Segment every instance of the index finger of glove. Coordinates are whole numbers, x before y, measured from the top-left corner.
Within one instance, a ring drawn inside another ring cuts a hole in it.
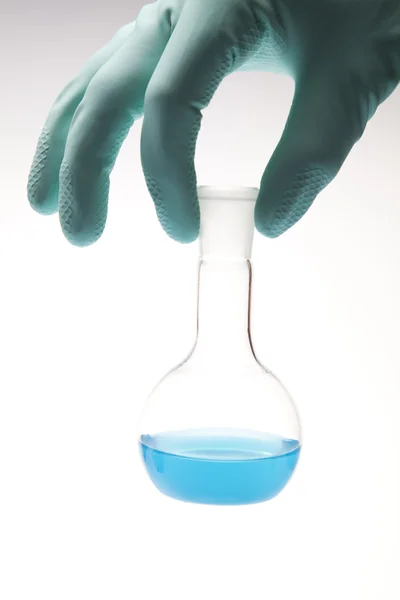
[[[196,187],[197,183],[194,162],[195,148],[201,121],[201,110],[208,105],[222,79],[231,72],[257,42],[263,27],[249,2],[225,0],[206,0],[202,3],[188,0],[185,5],[178,21],[146,91],[141,146],[142,165],[149,191],[154,201],[159,221],[168,235],[179,242],[191,242],[198,236],[200,218]]]

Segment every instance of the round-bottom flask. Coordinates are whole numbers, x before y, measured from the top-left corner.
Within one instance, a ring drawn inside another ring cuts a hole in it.
[[[287,484],[297,464],[301,447],[299,418],[294,404],[286,389],[274,375],[260,364],[253,351],[250,333],[250,314],[252,270],[250,261],[254,228],[254,207],[258,192],[256,188],[228,188],[200,187],[198,191],[201,217],[198,291],[197,336],[195,345],[188,358],[164,377],[155,388],[148,399],[141,418],[139,446],[147,472],[159,491],[178,500],[206,504],[248,504],[266,501],[276,496]]]

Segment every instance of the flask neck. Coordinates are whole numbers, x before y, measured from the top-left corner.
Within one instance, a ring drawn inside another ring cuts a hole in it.
[[[206,260],[202,259],[199,263],[198,296],[196,357],[213,364],[216,360],[221,367],[225,362],[229,367],[235,362],[242,362],[249,359],[253,359],[250,330],[251,281],[252,271],[250,260],[242,259],[211,259]]]

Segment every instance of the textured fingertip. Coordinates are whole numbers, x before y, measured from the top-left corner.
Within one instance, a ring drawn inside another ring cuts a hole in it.
[[[94,244],[101,236],[105,227],[107,216],[107,205],[109,185],[109,179],[107,175],[102,176],[99,181],[98,196],[94,202],[89,202],[94,196],[85,198],[85,203],[80,207],[76,200],[76,184],[68,164],[63,160],[60,171],[60,188],[59,217],[62,230],[64,235],[69,242],[75,246],[84,247]]]
[[[177,201],[177,192],[169,197],[163,197],[159,187],[154,179],[147,175],[145,175],[146,184],[154,203],[158,219],[163,229],[167,235],[176,241],[183,244],[190,243],[196,240],[199,234],[200,224],[200,213],[196,190],[192,192],[189,197],[184,198],[184,202]]]
[[[284,233],[301,219],[311,206],[317,196],[332,180],[332,174],[323,168],[309,167],[296,175],[291,181],[275,182],[266,180],[261,186],[259,197],[255,210],[255,221],[256,229],[262,234],[270,238],[276,238]]]
[[[50,137],[46,128],[42,129],[29,174],[27,189],[28,200],[32,208],[37,212],[44,215],[50,215],[57,212],[58,204],[58,186],[57,181],[53,181],[51,167],[49,158],[50,142]]]

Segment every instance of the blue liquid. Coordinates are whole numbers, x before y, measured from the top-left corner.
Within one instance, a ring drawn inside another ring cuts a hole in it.
[[[140,447],[145,466],[151,479],[160,492],[168,496],[182,501],[205,504],[228,505],[250,504],[266,501],[276,496],[285,487],[291,476],[299,459],[300,445],[297,440],[286,439],[262,433],[248,431],[203,429],[205,430],[190,430],[141,436]]]

